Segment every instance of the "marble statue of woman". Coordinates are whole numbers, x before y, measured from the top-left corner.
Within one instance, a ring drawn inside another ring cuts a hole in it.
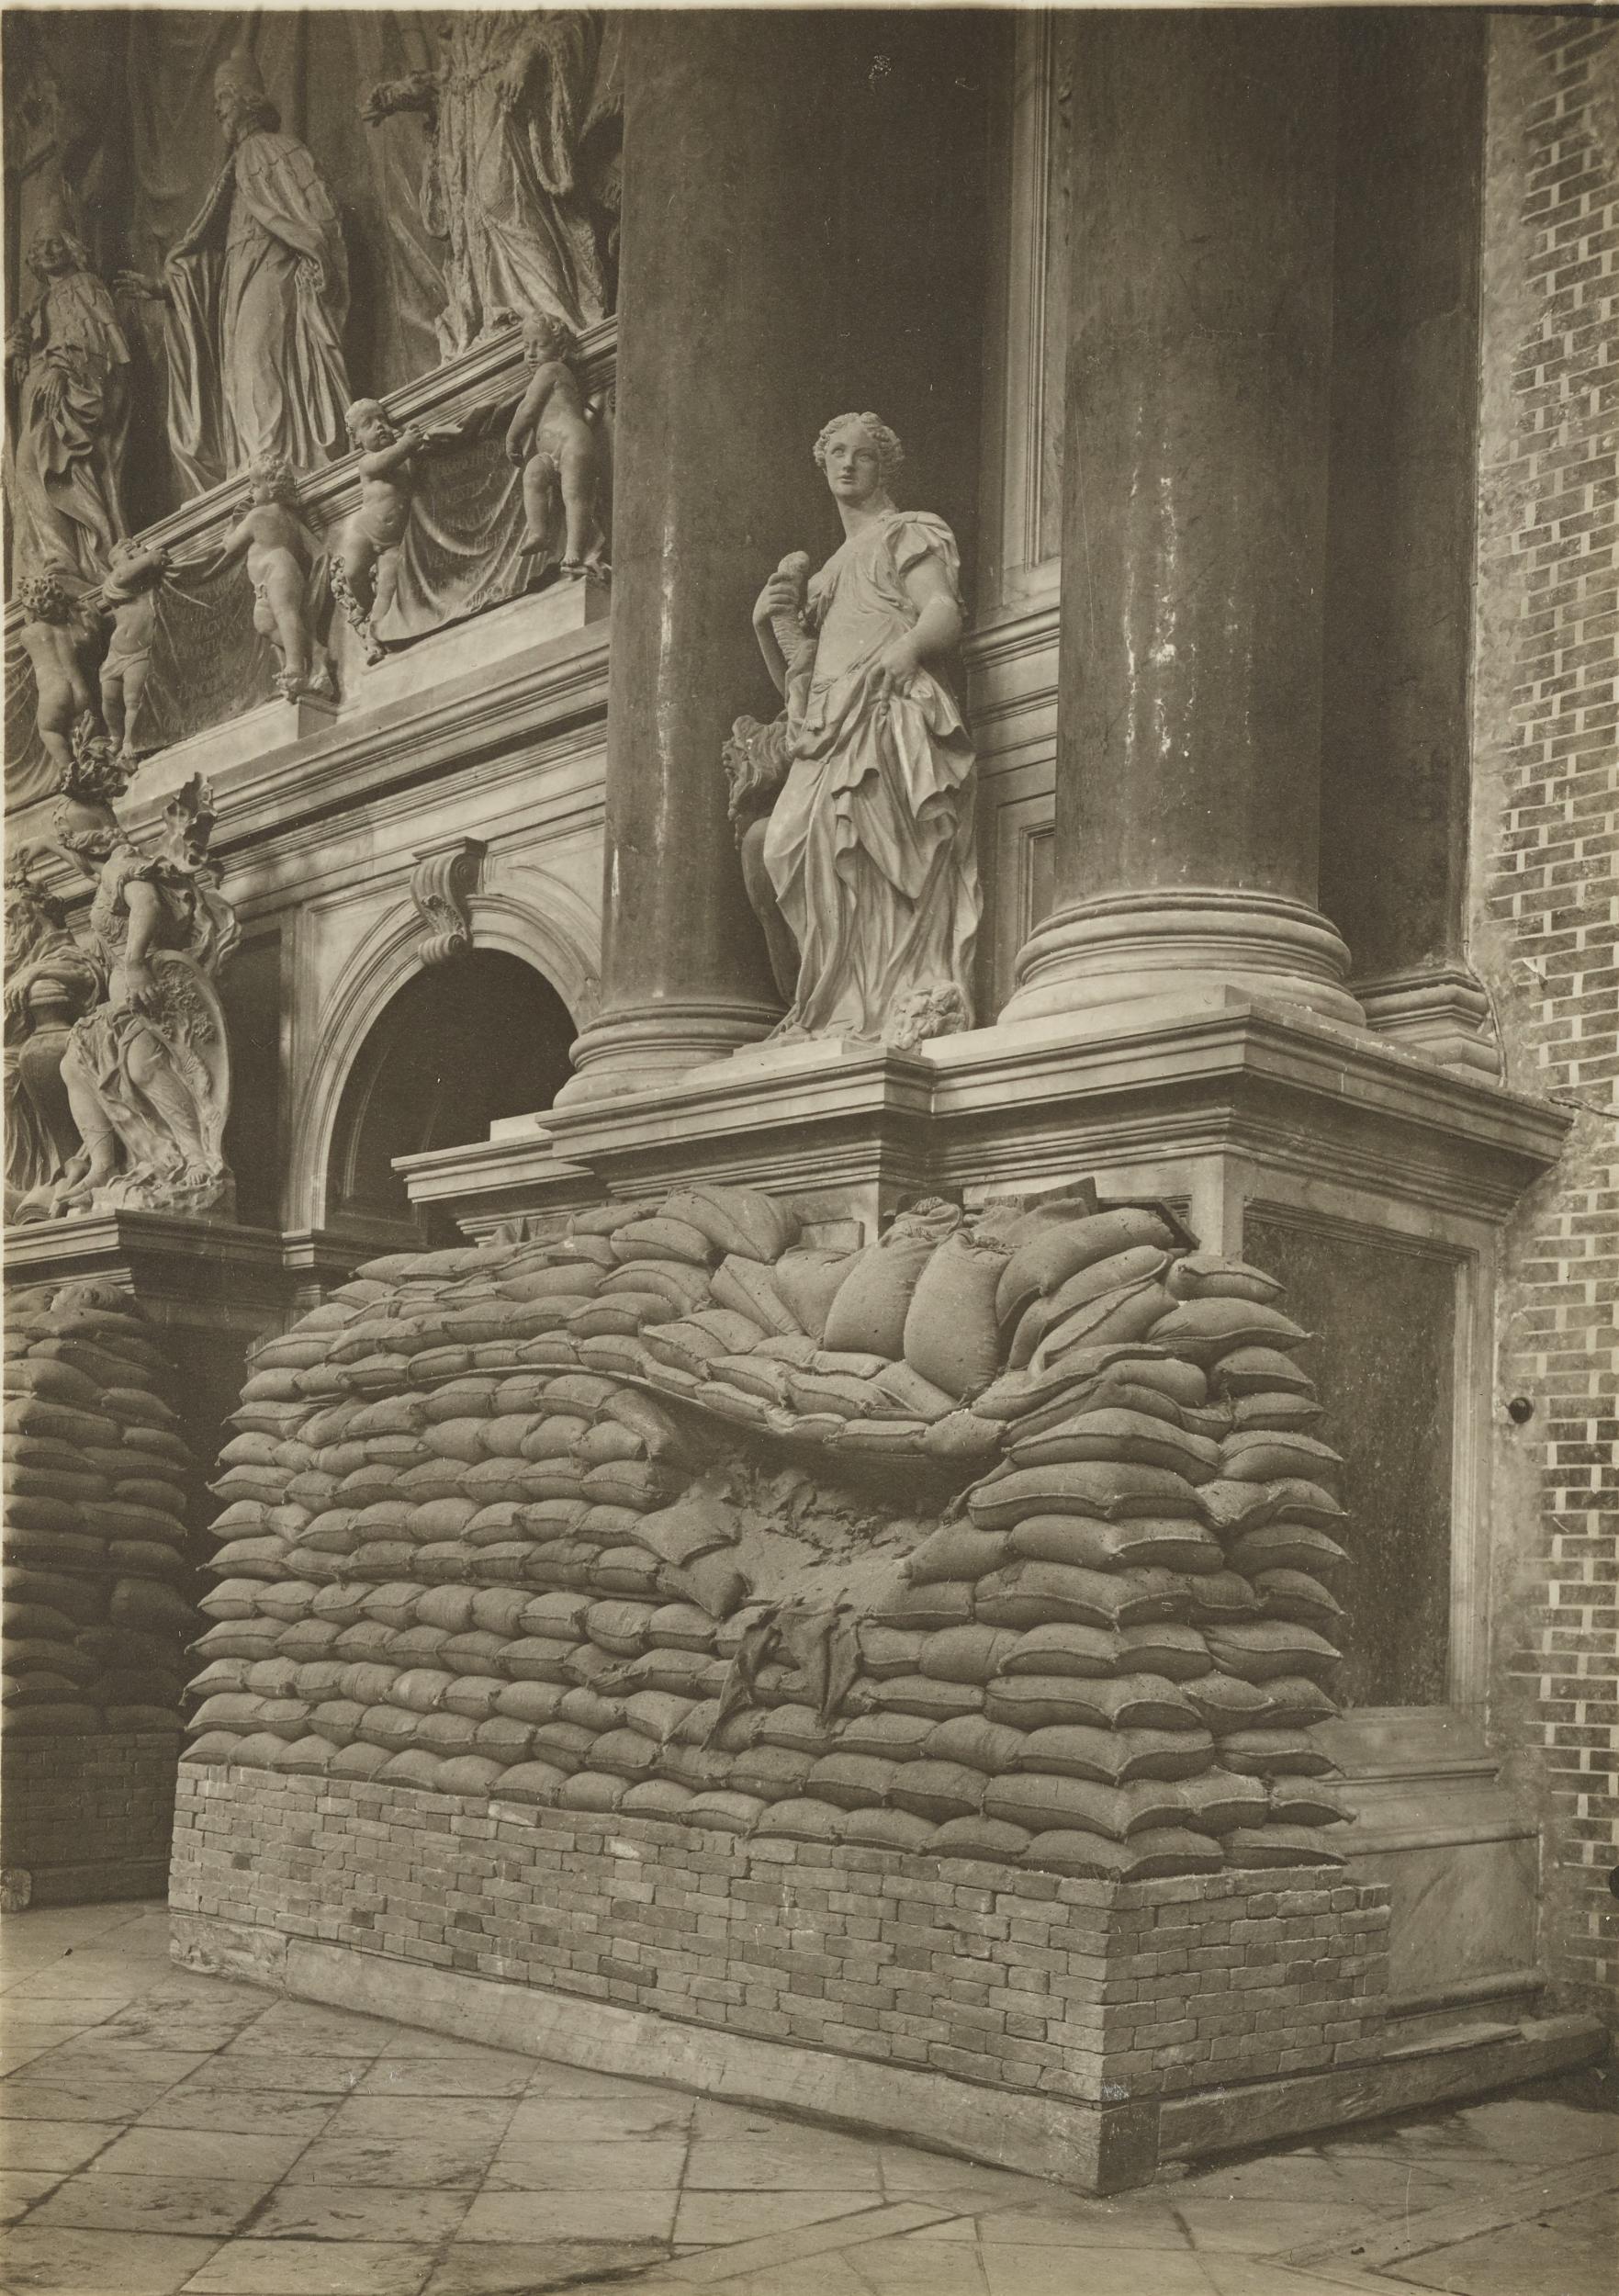
[[[11,422],[11,484],[24,551],[42,571],[93,583],[106,571],[114,542],[127,532],[119,491],[129,429],[129,346],[105,283],[91,270],[85,249],[66,225],[50,221],[34,237],[27,259],[43,291],[9,330],[6,344],[8,372],[17,390]]]
[[[309,149],[282,127],[250,50],[243,43],[218,68],[214,105],[228,148],[225,164],[198,215],[167,256],[162,281],[126,272],[121,285],[165,302],[171,446],[186,491],[201,491],[255,460],[271,456],[308,470],[341,451],[349,389],[342,342],[349,295],[347,258],[337,208]]]
[[[814,449],[839,512],[846,539],[801,594],[786,564],[766,584],[754,609],[754,628],[769,670],[786,701],[790,767],[763,836],[762,861],[780,911],[799,951],[794,997],[778,1037],[849,1037],[909,1048],[926,1037],[972,1026],[971,963],[982,902],[975,858],[974,754],[961,714],[937,666],[962,632],[958,553],[950,529],[935,514],[897,509],[888,490],[903,458],[896,435],[872,413],[835,417]],[[804,638],[790,660],[779,632],[801,605]]]
[[[64,905],[34,872],[35,853],[26,846],[8,864],[5,884],[4,1100],[5,1126],[5,1216],[7,1222],[46,1217],[66,1165],[82,1145],[61,1073],[72,1025],[106,995],[104,970],[68,931]]]

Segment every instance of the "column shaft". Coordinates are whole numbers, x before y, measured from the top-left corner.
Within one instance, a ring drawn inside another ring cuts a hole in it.
[[[1009,1018],[1029,1017],[1189,987],[1229,985],[1360,1018],[1340,984],[1347,952],[1316,908],[1332,307],[1335,54],[1331,27],[1307,16],[1088,15],[1077,28],[1053,916],[1023,951]]]

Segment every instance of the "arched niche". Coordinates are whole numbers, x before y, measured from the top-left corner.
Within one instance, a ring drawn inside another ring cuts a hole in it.
[[[411,1208],[395,1157],[479,1142],[500,1119],[545,1109],[569,1074],[568,1050],[578,1031],[574,1018],[551,983],[524,960],[499,949],[474,949],[446,963],[416,973],[395,993],[366,1032],[342,1086],[327,1168],[326,1219],[330,1226],[397,1222],[401,1236],[441,1244],[461,1240],[446,1215],[428,1215]]]

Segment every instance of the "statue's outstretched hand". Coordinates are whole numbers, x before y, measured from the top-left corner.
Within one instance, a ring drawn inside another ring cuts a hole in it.
[[[114,286],[118,293],[141,299],[166,301],[170,296],[166,284],[149,274],[130,269],[123,269],[115,276]]]

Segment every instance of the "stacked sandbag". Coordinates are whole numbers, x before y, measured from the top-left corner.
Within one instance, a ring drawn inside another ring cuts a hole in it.
[[[7,1730],[17,1741],[176,1728],[188,1670],[185,1646],[196,1628],[187,1528],[196,1469],[172,1405],[173,1371],[135,1301],[110,1285],[73,1282],[18,1289],[7,1295],[5,1342],[4,1586],[3,1700]]]
[[[1307,1536],[1331,1511],[1328,1454],[1303,1430],[1310,1384],[1295,1369],[1244,1387],[1255,1350],[1280,1362],[1303,1335],[1256,1289],[1271,1280],[1203,1257],[1161,1206],[1096,1207],[1089,1190],[966,1217],[958,1204],[925,1199],[861,1250],[811,1238],[763,1191],[691,1186],[659,1199],[578,1214],[548,1240],[374,1261],[290,1333],[259,1347],[222,1462],[210,1626],[199,1643],[195,1757],[605,1812],[675,1815],[728,1830],[993,1856],[1124,1876],[1327,1854],[1308,1725],[1325,1700],[1333,1542]],[[776,1456],[846,1483],[893,1472],[930,1493],[936,1526],[866,1603],[783,1601],[743,1570],[730,1469]]]

